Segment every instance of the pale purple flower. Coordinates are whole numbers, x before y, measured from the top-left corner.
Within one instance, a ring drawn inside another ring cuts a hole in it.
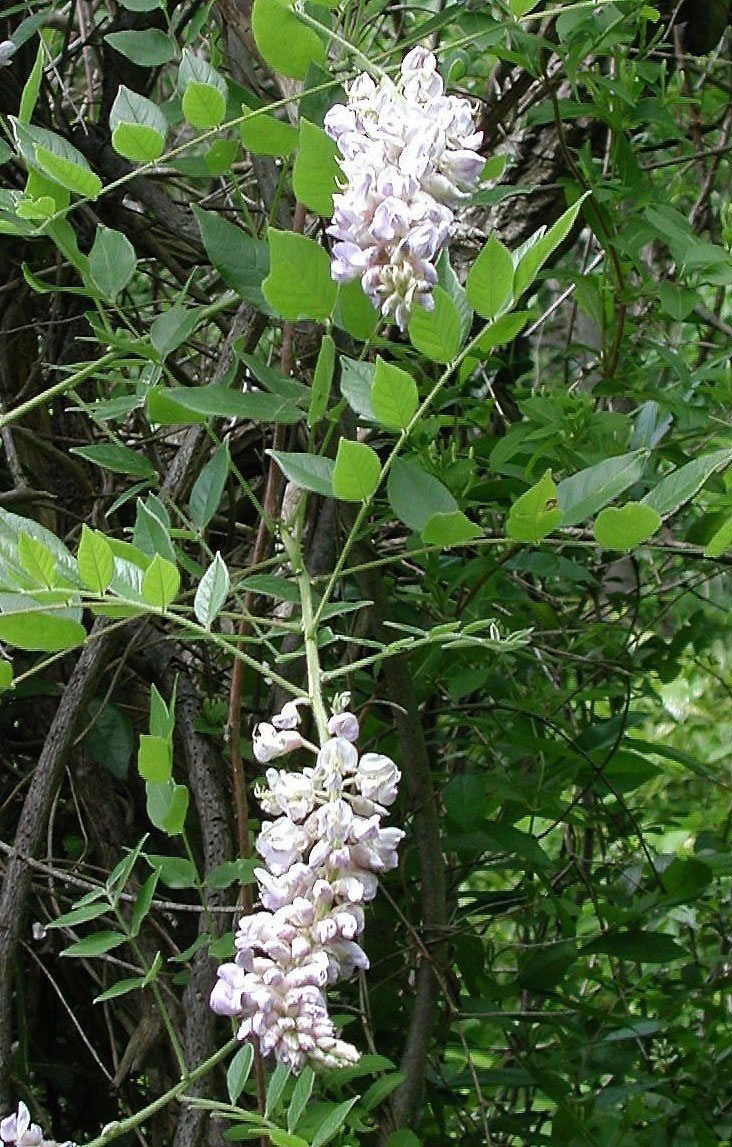
[[[283,706],[281,712],[272,718],[272,725],[279,730],[293,730],[299,725],[300,721],[299,706],[307,702],[303,699],[297,699],[286,702]]]
[[[257,794],[264,811],[277,819],[264,821],[255,845],[266,866],[255,870],[262,909],[241,918],[235,939],[236,959],[221,966],[209,1003],[216,1013],[240,1019],[239,1039],[257,1036],[263,1055],[271,1054],[297,1073],[308,1063],[316,1067],[339,1067],[357,1061],[356,1049],[338,1038],[327,1010],[324,988],[369,967],[368,957],[358,941],[364,928],[364,904],[376,895],[379,874],[397,866],[396,847],[404,834],[399,829],[381,829],[381,817],[395,798],[399,772],[389,757],[372,753],[360,757],[354,742],[360,733],[357,718],[347,708],[351,698],[345,694],[336,698],[327,731],[332,734],[318,752],[315,766],[300,771],[268,768]],[[263,763],[302,744],[297,731],[299,702],[291,702],[275,718],[256,727],[254,756]],[[406,227],[401,203],[393,205],[393,228]],[[390,205],[386,206],[382,223],[388,230]]]
[[[262,722],[257,725],[253,738],[253,754],[258,763],[266,763],[273,759],[286,754],[302,746],[303,742],[301,736],[297,733],[288,729],[278,730],[272,723]]]
[[[334,214],[328,233],[336,240],[332,253],[332,277],[341,283],[360,278],[365,291],[379,311],[405,330],[415,305],[432,310],[432,292],[437,279],[434,263],[450,237],[455,222],[454,209],[477,184],[485,161],[478,153],[483,134],[475,130],[473,109],[466,99],[445,95],[435,56],[423,47],[415,47],[404,58],[396,85],[386,78],[378,86],[370,76],[360,75],[350,87],[347,105],[334,105],[325,116],[325,129],[338,145],[345,185],[334,197]]]
[[[272,815],[286,814],[292,820],[296,822],[302,821],[313,809],[315,802],[315,790],[312,778],[313,769],[306,769],[301,772],[290,772],[271,768],[266,771],[267,789],[257,787],[257,795],[260,803],[265,812]]]
[[[329,719],[327,728],[332,737],[337,738],[342,738],[354,744],[358,738],[360,730],[358,720],[354,714],[347,711],[334,714]]]
[[[0,1123],[0,1141],[4,1144],[12,1144],[16,1147],[36,1147],[43,1143],[43,1133],[38,1125],[31,1123],[29,1110],[24,1102],[20,1101],[17,1112],[3,1119]]]
[[[390,806],[396,798],[398,785],[401,774],[393,761],[385,755],[376,753],[366,753],[359,760],[356,778],[356,783],[361,794],[365,797],[383,806]]]
[[[10,66],[13,57],[17,50],[17,46],[11,38],[0,42],[0,67],[5,67]],[[12,1140],[3,1140],[3,1142],[12,1142]],[[0,1135],[2,1133],[0,1128]]]
[[[295,824],[286,815],[273,822],[265,821],[255,843],[257,851],[268,867],[275,875],[283,873],[294,864],[301,861],[311,841],[309,834],[301,827]]]

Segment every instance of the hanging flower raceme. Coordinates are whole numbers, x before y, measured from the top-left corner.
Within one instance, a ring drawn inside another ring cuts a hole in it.
[[[75,1147],[70,1141],[61,1145],[46,1139],[40,1127],[36,1124],[32,1123],[29,1111],[25,1103],[21,1101],[18,1106],[17,1112],[13,1113],[0,1121],[0,1143],[12,1147]]]
[[[483,133],[476,131],[471,104],[465,99],[446,95],[434,54],[417,46],[404,58],[396,85],[386,78],[377,85],[369,75],[361,74],[350,87],[347,104],[331,107],[325,118],[325,129],[338,145],[346,184],[342,192],[334,196],[334,216],[328,233],[333,236],[332,277],[344,283],[360,277],[364,290],[384,316],[390,317],[404,331],[415,304],[429,310],[434,309],[433,288],[437,281],[436,260],[453,232],[454,210],[478,184],[485,160],[477,153]]]
[[[234,962],[222,965],[210,1001],[215,1012],[241,1019],[239,1039],[257,1035],[263,1055],[270,1053],[297,1073],[305,1066],[338,1067],[357,1061],[357,1049],[339,1038],[327,1010],[325,987],[368,967],[368,958],[357,941],[364,928],[364,905],[376,895],[379,874],[397,866],[397,847],[404,834],[399,828],[381,828],[381,819],[396,798],[400,774],[393,761],[378,753],[359,754],[354,744],[359,732],[357,717],[339,708],[329,720],[328,731],[333,734],[319,751],[300,738],[294,727],[300,719],[297,707],[289,702],[278,716],[254,730],[255,757],[263,763],[303,745],[315,749],[315,765],[296,772],[270,767],[256,793],[265,813],[276,819],[264,821],[255,845],[266,866],[255,870],[262,909],[240,920]],[[278,739],[284,732],[298,740]]]

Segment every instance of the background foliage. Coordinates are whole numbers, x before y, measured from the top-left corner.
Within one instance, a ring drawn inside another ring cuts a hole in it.
[[[315,597],[326,692],[350,689],[367,744],[392,754],[405,774],[399,815],[409,829],[400,867],[371,911],[366,940],[373,969],[338,1000],[347,1036],[368,1052],[357,1069],[295,1081],[264,1066],[272,1144],[639,1144],[711,1145],[730,1141],[729,697],[730,407],[729,9],[727,3],[391,3],[381,0],[291,6],[284,0],[161,5],[155,0],[3,6],[0,32],[18,47],[0,72],[0,466],[0,616],[3,759],[0,918],[0,1084],[6,1105],[21,1096],[56,1135],[84,1142],[168,1090],[229,1038],[206,1004],[217,960],[228,955],[240,881],[252,888],[241,775],[252,793],[251,727],[303,683],[299,590],[269,528],[281,513],[281,471],[307,490],[305,565]],[[378,325],[360,290],[331,283],[324,234],[337,172],[321,118],[367,59],[389,69],[417,41],[433,46],[450,87],[477,100],[488,168],[442,269],[436,316],[416,315],[406,339]],[[189,1147],[263,1133],[247,1054],[228,1071],[232,1123],[173,1102],[116,1140]],[[227,1102],[223,1067],[188,1083],[187,1093]],[[561,230],[506,261],[561,215]]]

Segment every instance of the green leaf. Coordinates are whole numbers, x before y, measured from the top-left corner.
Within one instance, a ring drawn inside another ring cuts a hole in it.
[[[78,925],[93,920],[110,911],[110,905],[106,901],[102,903],[97,902],[78,907],[58,917],[45,925],[47,930],[62,928],[74,928]]]
[[[296,79],[304,79],[311,63],[323,66],[326,56],[325,45],[316,32],[302,24],[293,13],[291,5],[284,0],[255,0],[252,13],[251,24],[257,48],[266,62],[277,72]]]
[[[139,774],[145,781],[158,784],[168,781],[172,775],[172,746],[170,738],[145,734],[141,734],[140,739],[137,762]]]
[[[311,1068],[306,1067],[298,1077],[292,1093],[287,1115],[287,1130],[291,1133],[295,1132],[300,1119],[306,1108],[314,1086],[315,1074]]]
[[[586,520],[640,479],[643,473],[646,451],[637,451],[609,458],[560,482],[557,488],[557,500],[563,515],[561,524],[566,527],[574,526]]]
[[[196,308],[187,307],[181,304],[173,304],[156,317],[150,326],[150,341],[157,352],[164,358],[186,342],[191,336],[201,320],[200,311]]]
[[[175,563],[175,551],[169,534],[170,522],[167,512],[160,502],[153,495],[149,495],[144,503],[138,498],[136,505],[136,517],[133,535],[134,545],[144,553],[149,554],[151,559],[156,555],[167,558],[169,562]],[[150,569],[150,562],[144,567],[146,571]]]
[[[370,405],[379,423],[390,429],[406,429],[418,408],[418,393],[416,384],[410,374],[377,356],[370,393]]]
[[[145,977],[142,976],[121,979],[94,998],[93,1003],[96,1004],[120,997],[132,991],[139,990],[145,986]]]
[[[41,540],[21,531],[18,538],[18,558],[23,568],[35,581],[44,586],[50,588],[57,584],[56,571],[56,560],[52,552]]]
[[[102,189],[102,181],[90,168],[84,156],[64,140],[62,149],[56,146],[48,148],[36,143],[35,148],[35,156],[37,164],[44,173],[63,187],[77,195],[93,199],[97,197]]]
[[[205,886],[210,889],[222,889],[230,887],[234,884],[249,884],[257,882],[253,871],[259,866],[257,860],[241,858],[234,861],[223,862],[208,872],[205,879]]]
[[[140,453],[120,444],[113,443],[84,447],[72,447],[70,452],[76,454],[105,469],[137,479],[155,480],[157,476],[156,472],[146,457]]]
[[[552,990],[560,983],[577,958],[577,948],[574,940],[569,939],[547,945],[547,947],[529,952],[526,957],[519,961],[517,980],[520,987],[529,990],[543,992]]]
[[[667,893],[672,899],[688,903],[697,899],[709,886],[713,882],[714,874],[712,868],[707,864],[694,857],[676,857],[663,872],[661,878]]]
[[[340,360],[341,370],[341,381],[340,385],[341,393],[355,413],[372,422],[376,422],[376,417],[371,404],[371,390],[375,368],[372,363],[351,359],[342,355]]]
[[[732,517],[730,517],[715,533],[705,548],[704,553],[705,557],[716,559],[723,555],[732,545]]]
[[[595,521],[594,532],[597,542],[606,549],[629,552],[650,538],[661,527],[661,517],[654,509],[638,502],[630,502],[620,508],[609,507],[602,510]]]
[[[264,1118],[267,1119],[271,1118],[272,1114],[276,1109],[283,1092],[290,1076],[290,1070],[288,1066],[282,1063],[278,1063],[275,1068],[268,1085],[266,1095]]]
[[[266,114],[258,110],[253,111],[244,105],[243,109],[247,116],[240,125],[240,133],[243,146],[254,154],[273,156],[285,158],[291,156],[298,146],[298,131],[293,125],[272,115]]]
[[[103,955],[119,946],[127,940],[127,936],[121,931],[104,931],[85,938],[66,949],[60,953],[62,957],[71,958],[88,958]]]
[[[663,517],[674,513],[694,496],[714,473],[732,463],[732,449],[721,449],[693,460],[672,472],[642,499],[642,504],[651,508]]]
[[[309,1147],[307,1140],[278,1128],[268,1128],[266,1134],[269,1139],[273,1147]]]
[[[264,296],[278,314],[290,321],[306,318],[324,320],[330,316],[336,300],[337,287],[330,274],[330,260],[326,251],[315,241],[301,235],[269,228],[268,239],[270,254],[270,273],[262,285]]]
[[[491,235],[479,254],[468,275],[466,285],[468,301],[483,318],[492,319],[497,317],[513,298],[514,267],[511,254],[495,235]]]
[[[267,452],[276,462],[288,480],[305,490],[308,490],[327,497],[333,497],[333,481],[334,461],[329,458],[303,453],[268,450]]]
[[[223,606],[229,593],[230,581],[228,570],[219,552],[217,552],[212,562],[205,572],[197,588],[194,600],[194,612],[197,619],[204,628],[209,629]]]
[[[511,342],[520,334],[531,316],[531,312],[525,311],[517,311],[502,316],[493,322],[483,331],[477,344],[477,351],[486,356],[493,349]]]
[[[642,963],[665,963],[687,957],[687,951],[678,944],[672,936],[665,933],[637,930],[609,932],[594,939],[582,947],[582,954],[593,954],[598,953]]]
[[[130,763],[136,746],[136,737],[130,720],[126,713],[113,704],[100,698],[93,698],[90,702],[87,711],[89,722],[83,741],[84,749],[94,761],[102,766],[113,776],[120,780],[125,781],[127,777]]]
[[[441,512],[432,515],[422,530],[422,538],[426,545],[434,544],[446,548],[464,545],[468,543],[481,535],[481,529],[464,514],[460,510],[447,513]]]
[[[0,691],[8,689],[12,687],[14,679],[14,673],[12,664],[8,661],[0,658]]]
[[[130,933],[134,938],[139,934],[142,924],[149,911],[159,878],[158,872],[154,871],[143,883],[134,905],[130,921]]]
[[[45,46],[43,42],[39,42],[34,64],[22,91],[18,119],[22,124],[29,124],[38,99],[46,56]]]
[[[557,504],[557,488],[552,478],[551,471],[547,470],[543,478],[518,498],[511,508],[506,525],[506,531],[509,538],[521,542],[536,543],[553,531],[562,521],[562,513]]]
[[[224,120],[226,112],[227,86],[222,76],[205,60],[194,55],[187,47],[183,53],[178,75],[178,87],[183,92],[182,101],[182,109],[187,122],[197,128],[204,130],[216,127]]]
[[[364,292],[360,280],[356,279],[349,283],[339,283],[336,305],[333,320],[336,325],[360,341],[367,341],[373,336],[380,322],[380,315]]]
[[[527,249],[520,259],[516,268],[514,284],[514,295],[518,299],[531,284],[549,257],[569,234],[576,220],[583,202],[591,192],[587,192],[564,212],[552,227]]]
[[[334,495],[341,500],[357,502],[367,501],[372,497],[379,485],[381,474],[381,463],[375,451],[365,443],[342,438],[339,443],[332,477],[333,491]]]
[[[338,1105],[321,1122],[316,1133],[311,1142],[311,1147],[324,1147],[339,1131],[352,1107],[358,1102],[359,1097],[356,1096]]]
[[[453,514],[459,510],[455,498],[439,480],[426,472],[415,462],[397,458],[393,465],[388,478],[387,489],[388,499],[397,517],[412,530],[423,531],[432,517],[437,514]]]
[[[136,270],[137,260],[134,248],[125,235],[100,223],[97,227],[94,242],[89,255],[89,270],[94,282],[104,297],[113,301],[128,284]]]
[[[125,887],[140,856],[147,838],[147,833],[134,848],[128,849],[123,857],[113,869],[106,882],[105,890],[114,905],[118,904],[120,896]]]
[[[386,1147],[421,1147],[422,1142],[414,1132],[405,1128],[392,1132],[387,1142]]]
[[[178,594],[180,587],[180,575],[176,566],[161,555],[156,553],[142,580],[142,596],[149,605],[165,610]]]
[[[462,340],[461,331],[462,327],[460,315],[455,304],[445,290],[436,285],[433,291],[434,308],[430,312],[418,305],[413,308],[408,327],[409,336],[413,346],[431,361],[445,364],[451,362],[459,352]]]
[[[145,854],[145,859],[159,874],[160,881],[168,887],[174,889],[184,889],[196,887],[197,875],[195,865],[188,859],[178,857],[155,854]]]
[[[335,363],[335,342],[330,334],[325,334],[322,339],[314,374],[309,407],[307,417],[307,425],[311,428],[319,423],[326,413],[330,396]]]
[[[202,532],[212,519],[217,510],[222,498],[228,476],[230,461],[228,444],[224,443],[216,451],[202,469],[192,487],[189,502],[189,511],[191,519],[197,528]]]
[[[117,153],[133,162],[152,162],[164,152],[167,129],[167,122],[161,109],[153,102],[123,85],[120,85],[110,113],[110,128],[112,132],[112,145]]]
[[[31,612],[0,613],[0,640],[22,650],[37,652],[55,652],[71,649],[83,644],[87,635],[83,625],[75,620],[57,615],[44,613],[39,610]]]
[[[82,524],[82,533],[77,556],[77,561],[80,575],[85,586],[97,594],[103,594],[108,587],[114,574],[114,559],[111,548],[105,537],[99,533],[90,529],[87,525]]]
[[[172,836],[179,835],[183,830],[190,797],[187,787],[170,781],[164,784],[147,783],[146,787],[147,795],[147,812],[150,820],[154,826]]]
[[[301,119],[300,124],[298,149],[293,171],[293,189],[298,200],[316,214],[330,218],[333,214],[333,195],[337,191],[340,169],[337,160],[337,146],[322,128],[311,123],[306,119]]]
[[[393,1072],[382,1076],[371,1084],[361,1099],[361,1105],[365,1111],[370,1111],[382,1105],[385,1101],[405,1080],[404,1074],[400,1072]]]
[[[172,61],[177,56],[177,49],[173,39],[157,28],[149,28],[141,31],[122,31],[107,33],[104,37],[105,41],[115,50],[140,67],[156,67]]]
[[[205,211],[194,205],[192,209],[198,225],[202,241],[212,265],[219,273],[227,286],[236,291],[243,300],[262,310],[268,309],[261,291],[262,283],[269,270],[269,250],[265,242],[251,238],[240,228],[216,213]]]
[[[276,395],[251,391],[244,392],[221,385],[214,385],[205,387],[178,387],[158,390],[152,387],[148,393],[148,410],[152,419],[166,425],[186,421],[186,412],[194,416],[193,421],[199,421],[201,417],[220,417],[280,424],[294,424],[303,418],[303,411],[292,400]]]
[[[226,1074],[227,1092],[231,1103],[236,1104],[243,1091],[249,1077],[253,1061],[253,1048],[251,1044],[247,1043],[238,1050],[232,1059]]]

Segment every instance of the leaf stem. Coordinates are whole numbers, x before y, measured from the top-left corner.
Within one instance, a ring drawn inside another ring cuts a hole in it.
[[[138,1112],[121,1121],[113,1123],[99,1136],[88,1143],[84,1147],[102,1147],[139,1126],[174,1099],[185,1092],[191,1083],[205,1075],[220,1062],[238,1045],[239,1041],[234,1037],[208,1059],[190,1072],[186,1072],[178,1083]]]

